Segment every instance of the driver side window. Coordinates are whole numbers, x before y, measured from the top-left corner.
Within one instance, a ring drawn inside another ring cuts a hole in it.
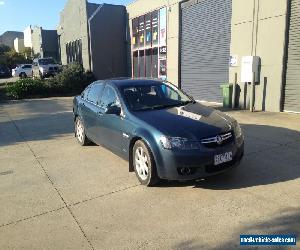
[[[110,86],[107,85],[104,90],[101,99],[101,105],[100,103],[101,108],[105,109],[111,106],[113,106],[115,105],[120,107],[120,103],[116,93],[114,89]]]

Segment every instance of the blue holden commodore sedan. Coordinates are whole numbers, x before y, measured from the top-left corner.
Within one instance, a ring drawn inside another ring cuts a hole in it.
[[[239,124],[235,119],[219,111],[202,105],[170,83],[158,80],[144,79],[117,79],[113,80],[96,81],[86,88],[81,95],[74,98],[73,107],[75,127],[75,135],[80,145],[84,146],[92,142],[107,148],[116,154],[128,160],[130,173],[134,171],[141,184],[148,186],[155,185],[160,179],[175,180],[193,180],[219,174],[239,165],[244,153],[244,137]]]

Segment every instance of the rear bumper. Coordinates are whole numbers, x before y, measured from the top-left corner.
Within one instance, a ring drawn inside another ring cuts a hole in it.
[[[216,149],[212,149],[204,151],[192,152],[170,152],[172,151],[165,152],[161,155],[160,159],[157,163],[157,169],[158,175],[161,179],[174,180],[191,180],[205,178],[211,176],[220,174],[230,170],[231,169],[237,167],[240,163],[244,155],[244,142],[243,140],[238,143],[233,143],[229,145]],[[230,162],[224,163],[214,167],[214,156],[217,154],[221,154],[227,152],[233,152],[233,160]],[[182,174],[181,170],[185,168],[189,170],[188,174],[186,173]]]

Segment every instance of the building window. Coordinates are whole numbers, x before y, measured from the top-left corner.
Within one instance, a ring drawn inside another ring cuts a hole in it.
[[[78,40],[67,43],[66,46],[67,63],[77,62],[81,64],[82,64],[82,41],[83,40],[79,39]]]
[[[145,15],[136,18],[132,20],[132,35],[131,39],[132,43],[132,73],[133,77],[149,77],[166,79],[167,77],[167,31],[167,8],[162,8],[162,9],[154,11]]]

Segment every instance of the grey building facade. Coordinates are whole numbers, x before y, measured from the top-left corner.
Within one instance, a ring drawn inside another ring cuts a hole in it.
[[[58,47],[58,38],[57,31],[55,30],[45,30],[41,28],[43,27],[34,27],[32,33],[32,46],[33,54],[37,56],[42,58],[51,57],[57,60],[58,60],[59,51]]]
[[[199,100],[222,103],[220,84],[237,82],[238,90],[238,98],[237,103],[240,108],[249,108],[251,88],[250,84],[242,81],[243,59],[248,56],[260,57],[259,73],[258,80],[255,86],[255,109],[259,111],[283,111],[300,112],[300,25],[300,0],[266,0],[166,0],[135,0],[127,6],[129,20],[130,44],[128,51],[129,57],[129,70],[133,76],[163,76],[189,93]],[[160,15],[166,10],[166,17]],[[155,74],[149,69],[155,68]],[[160,43],[163,35],[163,44]]]
[[[23,32],[11,31],[7,31],[1,35],[0,38],[0,44],[5,45],[11,48],[14,48],[14,41],[16,38],[23,39],[24,39],[24,35]]]
[[[60,15],[60,23],[58,27],[58,38],[60,46],[60,57],[62,64],[67,64],[76,61],[82,64],[86,70],[91,70],[97,79],[104,79],[112,77],[121,77],[127,75],[126,30],[126,9],[124,6],[105,4],[100,4],[90,3],[85,0],[69,0]]]

